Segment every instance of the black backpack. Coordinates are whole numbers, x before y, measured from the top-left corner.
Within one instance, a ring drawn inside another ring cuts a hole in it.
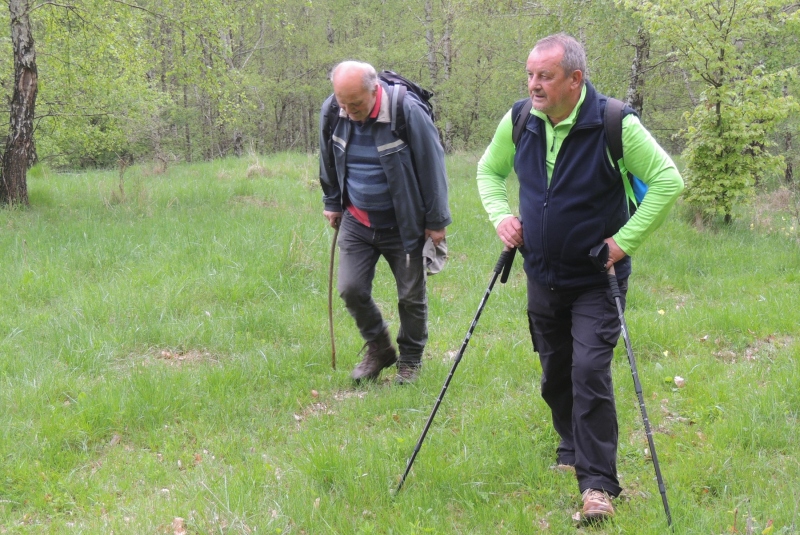
[[[434,96],[433,92],[424,88],[393,71],[385,70],[378,73],[378,78],[393,89],[390,93],[391,101],[391,128],[394,135],[408,142],[408,136],[403,108],[404,98],[410,94],[421,106],[431,118],[435,122],[435,114],[430,100]],[[334,131],[338,121],[340,108],[335,98],[332,98],[330,106],[327,112],[330,132]]]
[[[618,162],[623,158],[622,135],[622,127],[623,111],[625,104],[621,101],[612,97],[608,97],[604,115],[604,127],[609,150],[615,167],[621,176],[621,170]],[[520,110],[513,119],[512,140],[517,147],[522,131],[526,126],[533,103],[530,99],[526,99]],[[647,190],[647,185],[637,177],[628,172],[627,176],[634,199],[629,199],[629,212],[631,216],[642,201]]]

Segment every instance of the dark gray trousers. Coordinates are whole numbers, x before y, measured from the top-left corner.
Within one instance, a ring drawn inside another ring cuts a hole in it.
[[[621,328],[615,303],[608,286],[573,290],[555,291],[528,281],[528,317],[534,348],[538,353],[542,367],[541,394],[551,410],[554,427],[561,439],[557,452],[557,462],[574,466],[581,493],[588,488],[602,490],[615,497],[621,492],[616,469],[618,429],[611,372],[613,353],[621,332]],[[619,282],[624,310],[628,278]]]
[[[400,363],[419,366],[428,337],[427,318],[426,276],[422,255],[422,242],[416,250],[406,254],[398,229],[375,229],[367,227],[356,220],[349,212],[345,211],[341,223],[338,240],[340,252],[337,289],[365,341],[371,341],[378,337],[387,326],[377,305],[372,297],[372,288],[377,262],[382,255],[387,262],[396,280],[400,326],[397,339]]]

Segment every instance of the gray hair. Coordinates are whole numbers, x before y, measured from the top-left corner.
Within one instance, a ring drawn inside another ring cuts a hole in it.
[[[542,38],[535,44],[534,48],[547,49],[557,46],[565,50],[560,65],[564,70],[567,75],[579,70],[583,73],[583,80],[585,81],[587,77],[587,64],[585,51],[581,43],[571,36],[565,33],[558,33]]]
[[[345,70],[356,69],[362,71],[363,75],[363,86],[365,90],[373,91],[378,82],[378,76],[376,70],[371,64],[364,62],[352,60],[347,60],[339,63],[332,68],[330,79],[333,82],[339,70],[347,71]]]

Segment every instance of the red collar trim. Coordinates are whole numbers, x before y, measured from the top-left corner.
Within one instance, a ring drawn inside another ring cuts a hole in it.
[[[369,116],[370,119],[374,119],[378,117],[380,110],[383,91],[382,87],[379,84],[377,87],[378,89],[376,93],[376,101],[374,106]]]

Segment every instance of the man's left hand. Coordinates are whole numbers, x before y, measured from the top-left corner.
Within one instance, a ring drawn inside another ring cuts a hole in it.
[[[428,237],[431,237],[434,245],[438,245],[444,239],[446,235],[446,228],[441,229],[437,230],[425,229],[425,239],[427,240]]]
[[[609,256],[608,261],[605,267],[607,270],[615,263],[623,259],[627,255],[617,244],[613,238],[608,238],[603,241],[608,244],[609,252]]]

